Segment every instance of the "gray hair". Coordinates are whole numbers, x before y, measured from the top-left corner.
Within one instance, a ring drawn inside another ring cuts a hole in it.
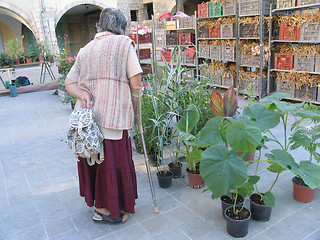
[[[127,24],[127,21],[125,16],[121,10],[113,8],[106,8],[100,13],[100,17],[99,21],[96,26],[99,33],[100,32],[105,31],[109,31],[115,34],[120,35],[124,35]]]

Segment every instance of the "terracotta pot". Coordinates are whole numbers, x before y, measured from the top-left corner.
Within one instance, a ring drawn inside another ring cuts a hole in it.
[[[187,174],[190,187],[195,188],[201,188],[205,186],[204,181],[201,175],[199,174],[201,173],[195,173],[191,172],[188,168],[186,170]]]
[[[18,58],[15,59],[15,64],[18,65],[20,64],[20,59]]]
[[[255,151],[251,152],[250,152],[246,158],[245,161],[253,161],[255,157]],[[243,152],[239,152],[236,154],[240,157],[242,153]]]
[[[302,186],[299,184],[298,183],[302,181],[303,183],[303,180],[302,179],[295,176],[295,177],[292,178],[293,188],[293,195],[294,199],[300,202],[307,203],[312,202],[314,198],[315,190],[316,189],[311,189],[310,187],[306,186]]]
[[[28,64],[32,63],[32,59],[31,58],[27,58],[26,61],[27,65]]]
[[[44,60],[44,58],[42,57],[38,57],[38,60],[41,64]]]

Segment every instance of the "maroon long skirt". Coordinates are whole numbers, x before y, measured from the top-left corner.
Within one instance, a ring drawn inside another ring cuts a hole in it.
[[[104,140],[104,148],[105,160],[100,164],[94,164],[93,166],[89,166],[86,159],[79,157],[78,168],[80,192],[81,197],[85,197],[85,201],[89,207],[95,206],[97,208],[107,208],[110,212],[111,217],[115,218],[120,216],[120,212],[118,211],[122,210],[128,213],[134,213],[135,198],[137,200],[137,187],[135,170],[132,155],[131,141],[126,130],[123,132],[123,136],[121,140]]]

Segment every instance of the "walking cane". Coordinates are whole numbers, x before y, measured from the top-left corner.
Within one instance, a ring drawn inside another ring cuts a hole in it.
[[[148,178],[151,192],[154,206],[154,212],[157,213],[159,212],[157,205],[154,189],[150,169],[148,158],[147,154],[146,149],[143,132],[142,120],[141,113],[141,102],[143,90],[144,89],[140,90],[139,95],[137,106],[137,121],[139,132],[141,137],[141,141],[143,149],[144,154],[144,158],[147,171]]]

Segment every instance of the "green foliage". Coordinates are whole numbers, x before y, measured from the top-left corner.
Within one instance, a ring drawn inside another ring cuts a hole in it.
[[[223,116],[223,117],[227,116],[230,117],[234,116],[238,107],[238,102],[235,93],[233,85],[225,92],[225,93],[223,97],[221,95],[217,90],[213,89],[212,92],[210,99],[210,105],[212,113],[214,117],[219,116]]]
[[[0,66],[1,68],[6,67],[12,67],[10,66],[14,65],[14,59],[10,57],[10,55],[6,53],[2,52],[4,53],[0,53]]]
[[[11,56],[16,59],[21,58],[21,55],[24,50],[23,47],[22,40],[20,41],[17,39],[12,39],[5,43],[5,51]]]

